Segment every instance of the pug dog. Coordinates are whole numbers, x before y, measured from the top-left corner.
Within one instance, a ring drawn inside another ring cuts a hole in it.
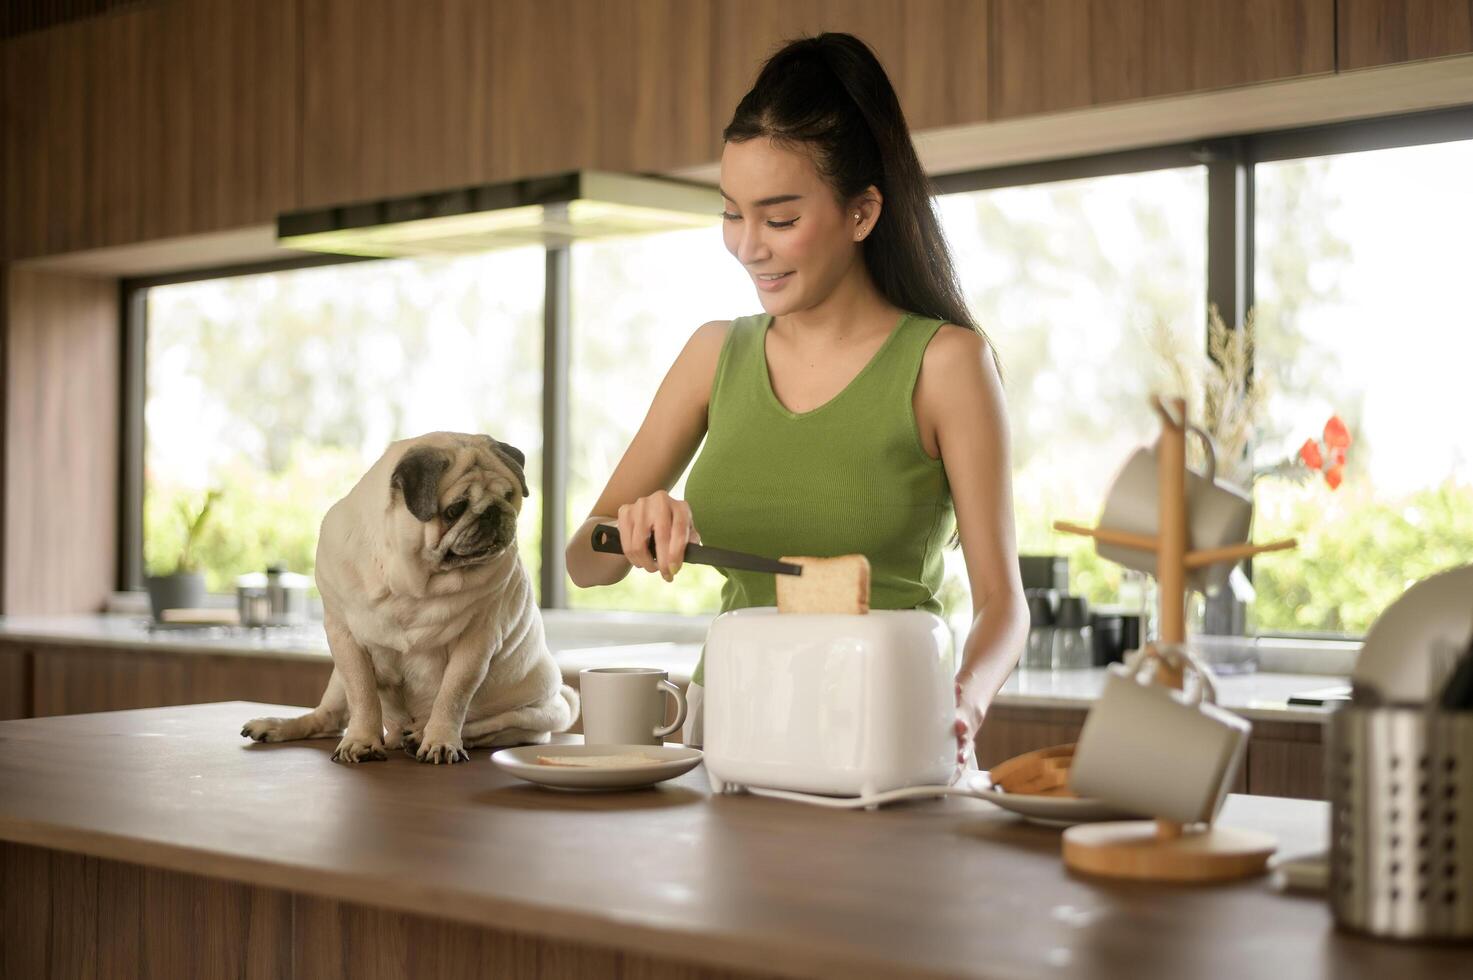
[[[322,523],[316,557],[316,581],[323,600],[324,624],[334,667],[321,701],[313,712],[296,718],[258,718],[245,724],[241,735],[264,743],[342,735],[332,760],[347,763],[386,759],[386,750],[401,747],[422,762],[449,764],[469,760],[468,748],[540,743],[571,726],[579,712],[579,695],[566,684],[547,646],[529,575],[516,550],[516,520],[528,491],[522,451],[486,435],[439,432],[393,443],[351,491],[329,509]]]

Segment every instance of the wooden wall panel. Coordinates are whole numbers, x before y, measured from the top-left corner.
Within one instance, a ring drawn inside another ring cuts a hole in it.
[[[158,652],[132,649],[50,647],[35,656],[33,708],[35,717],[238,700],[316,707],[333,668],[330,660],[314,661],[285,660],[261,656]]]
[[[1473,0],[1338,0],[1337,68],[1345,70],[1473,52]]]
[[[5,428],[4,590],[0,598],[0,612],[13,613],[98,611],[115,584],[117,545],[120,329],[116,282],[12,268],[9,272]]]
[[[993,117],[1002,118],[1150,97],[1219,88],[1335,70],[1335,0],[1201,0],[1190,4],[1172,0],[992,0],[992,57],[990,61]]]

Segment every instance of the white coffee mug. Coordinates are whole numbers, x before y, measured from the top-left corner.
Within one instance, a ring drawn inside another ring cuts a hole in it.
[[[1180,646],[1152,646],[1128,664],[1110,665],[1101,695],[1088,714],[1075,749],[1069,780],[1070,789],[1079,796],[1097,799],[1129,811],[1182,823],[1211,822],[1216,816],[1246,754],[1251,723],[1210,703],[1215,697],[1209,671]],[[1188,688],[1180,691],[1139,679],[1143,669],[1163,662],[1187,669]]]
[[[1201,474],[1188,468],[1185,475],[1190,550],[1204,550],[1248,542],[1253,512],[1252,499],[1234,487],[1217,480],[1214,447],[1208,432],[1191,424],[1187,428],[1203,441],[1207,466]],[[1158,445],[1137,449],[1116,476],[1108,492],[1098,526],[1107,529],[1153,536],[1157,534],[1159,519],[1159,493]],[[1097,541],[1097,553],[1102,557],[1131,569],[1156,574],[1156,553]],[[1204,593],[1210,588],[1226,585],[1234,563],[1220,562],[1189,571],[1185,584]]]
[[[687,706],[679,688],[668,680],[666,671],[653,668],[628,667],[588,668],[580,671],[580,689],[585,744],[661,744],[666,736],[680,729],[686,717]],[[662,724],[665,716],[664,701],[666,694],[675,700],[676,720],[668,726]]]

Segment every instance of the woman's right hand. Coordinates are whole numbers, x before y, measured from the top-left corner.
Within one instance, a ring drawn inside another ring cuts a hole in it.
[[[668,583],[682,566],[685,544],[700,541],[688,503],[673,497],[666,491],[660,490],[618,508],[617,523],[624,556],[632,565],[650,572],[659,572]],[[655,553],[650,554],[649,543],[652,532],[654,537]]]

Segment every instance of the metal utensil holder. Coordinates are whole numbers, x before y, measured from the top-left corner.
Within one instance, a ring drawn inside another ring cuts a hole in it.
[[[1330,900],[1336,923],[1348,929],[1388,939],[1473,940],[1473,712],[1453,712],[1415,708],[1346,706],[1330,715],[1327,765],[1332,816],[1330,860]]]

